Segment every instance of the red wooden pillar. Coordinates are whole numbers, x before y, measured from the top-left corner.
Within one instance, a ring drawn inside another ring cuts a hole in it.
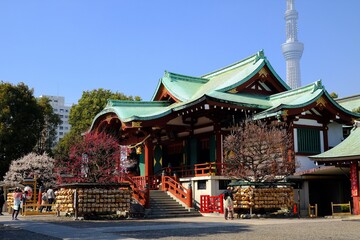
[[[145,157],[144,155],[145,161],[145,176],[152,176],[154,175],[153,171],[154,161],[154,155],[153,144],[150,140],[145,143],[145,153],[144,151]]]
[[[187,192],[186,204],[188,207],[192,207],[193,206],[192,193],[192,188],[191,184],[189,184]]]
[[[353,213],[354,215],[358,215],[360,214],[360,210],[359,201],[360,200],[359,195],[359,172],[358,161],[354,161],[356,162],[352,162],[350,166],[350,174],[351,188],[351,192],[353,200]]]

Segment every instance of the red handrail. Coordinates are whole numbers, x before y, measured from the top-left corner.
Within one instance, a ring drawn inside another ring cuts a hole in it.
[[[195,176],[215,176],[223,175],[224,173],[225,165],[226,165],[225,163],[207,162],[208,163],[196,164],[195,163],[194,167]]]
[[[159,181],[159,177],[155,176],[133,176],[132,179],[136,184],[139,188],[145,189],[146,185],[147,185],[150,190],[157,190],[158,188]]]
[[[181,201],[187,205],[188,207],[192,207],[192,189],[190,188],[188,189],[182,186],[182,184],[176,181],[176,180],[169,176],[162,176],[162,190],[164,191],[168,191],[171,193]]]
[[[119,181],[124,182],[129,182],[130,185],[133,191],[133,197],[142,205],[146,208],[148,208],[150,207],[150,203],[149,199],[150,199],[149,193],[149,189],[144,187],[144,185],[137,185],[137,184],[131,177],[124,173],[121,173],[119,179]]]
[[[217,168],[216,163],[212,162],[209,163],[195,164],[195,176],[203,176],[216,175],[217,171]]]

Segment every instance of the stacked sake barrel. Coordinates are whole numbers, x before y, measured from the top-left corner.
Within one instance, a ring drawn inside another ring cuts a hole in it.
[[[234,194],[234,208],[243,208],[247,209],[251,208],[256,209],[264,209],[285,208],[291,208],[294,203],[294,195],[292,187],[265,188],[254,188],[250,187],[242,188],[239,187]]]
[[[124,212],[129,211],[132,194],[132,190],[129,188],[103,188],[99,187],[83,188],[77,188],[61,187],[56,193],[56,208],[61,212],[71,214],[75,213],[75,207],[79,215],[94,214],[114,214],[118,212]]]

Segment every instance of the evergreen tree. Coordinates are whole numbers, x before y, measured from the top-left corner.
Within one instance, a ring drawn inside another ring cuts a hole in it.
[[[56,133],[57,127],[61,124],[61,120],[58,114],[54,113],[54,111],[51,105],[50,106],[50,101],[47,97],[43,97],[38,99],[38,104],[42,110],[42,111],[44,118],[42,129],[42,130],[38,139],[37,145],[35,146],[34,151],[39,154],[43,154],[45,152],[49,154],[50,155],[52,155],[52,152],[56,138]]]
[[[56,146],[54,150],[56,159],[61,159],[64,161],[69,161],[70,150],[71,146],[78,143],[81,139],[81,135],[88,131],[91,125],[93,120],[98,113],[106,106],[108,99],[119,100],[132,100],[139,101],[142,99],[136,95],[136,97],[128,96],[118,92],[114,93],[109,90],[107,90],[100,88],[100,89],[89,91],[84,91],[80,100],[70,109],[69,122],[71,126],[70,132],[65,135]]]
[[[13,85],[9,83],[1,82],[0,85],[0,179],[6,173],[12,160],[17,159],[31,152],[34,148],[39,138],[44,122],[42,110],[37,103],[36,99],[33,95],[33,90],[29,89],[24,83],[20,83],[17,85]]]

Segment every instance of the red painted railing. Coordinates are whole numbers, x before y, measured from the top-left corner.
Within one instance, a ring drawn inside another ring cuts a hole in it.
[[[179,167],[167,167],[162,169],[163,172],[167,175],[172,176],[175,172],[177,176],[182,177],[204,176],[211,176],[209,175],[215,176],[224,175],[224,169],[225,165],[224,163],[208,162],[206,163],[196,164],[193,166],[187,165]]]
[[[164,168],[164,173],[171,176],[162,176],[161,178],[157,176],[133,176],[131,177],[124,173],[120,174],[119,181],[125,181],[129,182],[133,191],[133,197],[141,204],[147,208],[149,208],[149,190],[153,190],[158,189],[158,185],[162,182],[162,190],[170,192],[181,201],[185,203],[187,206],[192,207],[192,189],[190,188],[188,189],[182,186],[178,181],[178,177],[203,176],[208,176],[223,175],[224,167],[225,164],[212,162],[208,162],[210,163],[195,164],[193,168],[190,166],[186,166],[171,168]],[[210,197],[209,195],[209,200],[205,200],[212,204],[208,206],[214,206],[216,201],[216,197]],[[220,202],[220,203],[222,207],[222,200]],[[208,203],[204,203],[205,205]]]
[[[141,188],[145,189],[146,186],[148,186],[149,190],[157,190],[159,185],[160,177],[154,176],[133,176],[132,179],[136,184],[139,188]]]
[[[194,167],[195,176],[215,176],[223,175],[224,171],[225,164],[224,163],[208,162],[209,163],[195,164]]]
[[[146,208],[148,208],[150,207],[150,203],[149,198],[150,200],[149,192],[149,188],[145,188],[146,184],[142,185],[138,185],[131,177],[124,173],[122,173],[119,178],[119,181],[122,182],[129,182],[130,185],[133,191],[133,197],[142,205]]]
[[[217,196],[201,195],[200,198],[200,212],[205,213],[215,213],[217,212],[222,214],[224,213],[223,198],[223,194]]]
[[[190,188],[188,189],[182,186],[183,185],[171,177],[169,176],[162,176],[162,190],[164,191],[168,191],[174,195],[177,198],[184,203],[189,207],[192,207],[192,189]]]

